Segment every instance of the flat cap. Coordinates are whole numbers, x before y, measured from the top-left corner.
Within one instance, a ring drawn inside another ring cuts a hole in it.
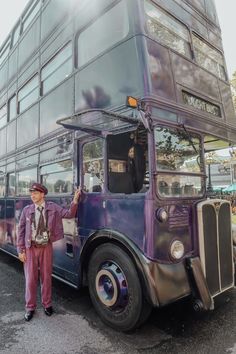
[[[48,192],[48,189],[43,185],[39,183],[33,183],[29,189],[30,192],[34,191],[38,191],[45,194],[45,196]]]

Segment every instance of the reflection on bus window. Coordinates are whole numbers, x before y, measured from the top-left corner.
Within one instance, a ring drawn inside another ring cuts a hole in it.
[[[157,179],[157,191],[159,195],[170,197],[176,196],[183,197],[191,196],[192,197],[203,194],[203,176],[199,176],[203,171],[203,165],[201,164],[200,151],[200,138],[194,134],[191,134],[184,130],[176,129],[172,129],[161,127],[155,128],[156,159],[158,173]],[[194,176],[194,174],[198,174],[198,176]]]
[[[0,128],[1,128],[7,124],[7,106],[6,104],[0,108]]]
[[[169,174],[165,174],[164,176],[160,174],[157,178],[157,186],[158,194],[165,197],[195,197],[204,193],[202,187],[203,185],[203,181],[202,177],[198,176],[173,175]]]
[[[39,96],[39,89],[38,84],[39,86],[39,80],[38,75],[36,75],[29,81],[19,90],[18,95],[18,105],[19,113],[21,113],[23,111],[37,100]]]
[[[40,5],[40,1],[36,0],[30,7],[27,11],[23,18],[23,27],[22,31],[23,33],[30,24],[35,17],[38,12],[39,12],[41,4]]]
[[[15,196],[16,182],[16,180],[15,173],[9,173],[7,177],[8,182],[7,185],[7,195],[10,196]]]
[[[1,65],[8,55],[10,48],[10,36],[1,50],[0,53],[0,65]]]
[[[160,127],[155,129],[156,156],[157,160],[157,168],[160,170],[167,170],[171,171],[180,172],[200,173],[200,165],[199,161],[200,157],[200,139],[195,135],[188,136],[184,131],[177,130],[165,128]]]
[[[155,39],[168,46],[174,50],[190,58],[191,57],[190,46],[190,42],[189,33],[186,27],[169,15],[168,15],[163,11],[149,1],[145,1],[145,9],[147,20],[147,29],[149,34]]]
[[[12,47],[15,45],[19,38],[20,34],[20,28],[21,26],[19,22],[18,25],[15,27],[12,38]]]
[[[207,134],[204,138],[204,145],[206,172],[207,179],[206,180],[206,190],[209,197],[227,198],[227,193],[231,193],[234,194],[234,190],[230,191],[231,190],[227,191],[227,188],[231,188],[231,185],[234,185],[236,178],[234,174],[235,160],[235,149],[232,144],[229,149],[229,142]]]
[[[102,139],[98,139],[92,142],[86,143],[83,147],[83,186],[87,192],[98,192],[102,191],[103,186],[104,182],[103,156],[103,143]]]
[[[128,13],[127,15],[126,1],[122,1],[107,12],[88,27],[79,35],[78,40],[78,66],[80,67],[113,45],[127,36],[129,30]]]
[[[47,187],[49,194],[51,194],[72,193],[73,187],[72,160],[66,160],[47,165],[41,167],[41,182]]]
[[[8,103],[8,120],[11,120],[15,118],[17,114],[17,106],[16,95],[15,95],[11,98],[10,99]]]
[[[214,74],[220,78],[220,79],[225,80],[227,79],[225,70],[224,65],[224,59],[222,54],[218,51],[199,38],[199,37],[193,34],[193,42],[195,55],[197,63]]]
[[[4,175],[0,175],[0,197],[4,197],[5,195],[5,177]]]
[[[28,195],[29,193],[29,189],[32,184],[37,181],[37,168],[32,168],[27,170],[21,171],[16,173],[16,190],[17,195]]]
[[[43,68],[41,72],[42,88],[43,94],[45,94],[57,85],[71,74],[72,70],[72,43],[70,42],[53,57]]]

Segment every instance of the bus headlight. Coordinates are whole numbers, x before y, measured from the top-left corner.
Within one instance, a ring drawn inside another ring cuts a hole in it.
[[[167,211],[163,208],[161,208],[157,210],[156,213],[156,217],[158,221],[162,222],[166,222],[168,219],[168,215]]]
[[[175,240],[171,245],[170,250],[170,254],[173,259],[178,260],[182,258],[184,254],[184,246],[182,242],[178,240]]]

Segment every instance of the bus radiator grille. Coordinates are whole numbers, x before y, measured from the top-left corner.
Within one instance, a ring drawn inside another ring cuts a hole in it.
[[[200,258],[210,293],[212,297],[232,287],[233,285],[233,263],[232,246],[231,223],[231,211],[229,202],[223,200],[213,199],[198,204],[198,222]]]

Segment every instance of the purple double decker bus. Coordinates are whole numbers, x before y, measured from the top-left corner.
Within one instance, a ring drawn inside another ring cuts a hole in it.
[[[31,182],[39,181],[49,189],[48,199],[65,206],[69,205],[75,184],[82,185],[83,192],[76,220],[64,220],[64,238],[54,243],[54,276],[76,288],[88,285],[91,298],[97,312],[105,323],[119,331],[127,331],[141,325],[147,318],[152,307],[160,307],[191,296],[195,310],[213,310],[217,297],[226,295],[234,286],[234,248],[231,230],[231,206],[227,200],[214,198],[210,168],[218,152],[236,144],[236,121],[222,47],[220,30],[213,0],[67,0],[31,0],[0,49],[0,249],[16,256],[16,242],[18,221],[23,207],[30,203],[28,191]]]

